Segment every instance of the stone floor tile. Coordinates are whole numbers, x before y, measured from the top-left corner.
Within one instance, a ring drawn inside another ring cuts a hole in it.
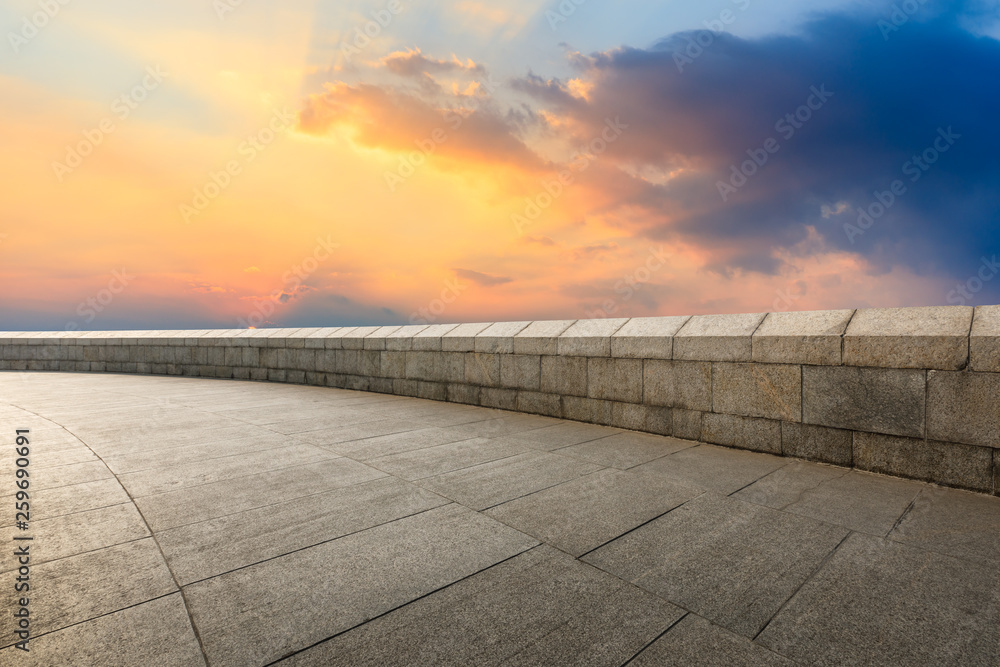
[[[849,532],[845,529],[713,494],[705,494],[687,503],[584,557],[585,561],[636,584],[735,633],[752,639]]]
[[[851,535],[817,574],[790,601],[761,634],[757,642],[800,663],[814,665],[878,664],[883,665],[994,665],[1000,653],[1000,566],[993,563],[980,565],[903,545],[889,540],[856,533]]]
[[[634,473],[615,470],[602,470],[494,507],[486,511],[487,515],[575,556],[579,556],[606,543],[648,521],[701,494],[701,489],[686,486],[656,473]]]

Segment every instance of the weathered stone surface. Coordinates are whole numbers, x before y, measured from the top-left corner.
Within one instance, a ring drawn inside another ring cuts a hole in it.
[[[588,397],[592,398],[637,403],[642,402],[643,373],[642,368],[643,361],[638,359],[590,358],[588,362]]]
[[[465,382],[484,387],[495,387],[500,386],[500,360],[502,355],[482,353],[467,353],[465,357]]]
[[[290,553],[443,505],[449,502],[432,493],[390,476],[373,481],[228,515],[159,532],[156,538],[175,577],[182,586]]]
[[[781,437],[780,422],[766,419],[746,417],[726,414],[704,413],[702,417],[701,439],[706,442],[731,447],[775,454],[781,453]]]
[[[987,493],[992,490],[992,448],[859,432],[854,435],[854,465],[859,469],[964,488]]]
[[[561,397],[556,394],[550,394],[531,391],[519,390],[516,397],[515,408],[517,411],[554,417],[560,417],[562,412],[561,405]]]
[[[431,325],[422,324],[417,325],[409,325],[400,327],[387,336],[385,342],[385,350],[405,351],[412,348],[412,340],[415,335],[428,328]]]
[[[969,335],[973,314],[973,308],[962,306],[874,309],[861,309],[856,312],[844,336],[844,364],[852,366],[957,370],[966,367],[969,355]]]
[[[491,326],[492,323],[467,323],[456,326],[441,337],[441,348],[443,351],[460,352],[471,352],[475,351],[475,344],[476,336],[481,332]]]
[[[1000,305],[976,307],[970,338],[970,362],[969,369],[973,371],[992,372],[1000,372]]]
[[[650,359],[643,362],[643,402],[647,404],[674,407],[690,410],[708,411],[712,410],[712,363],[702,362],[670,361]]]
[[[540,384],[540,356],[534,355],[502,354],[500,358],[500,386],[526,390],[539,390]]]
[[[793,503],[784,505],[783,510],[829,523],[843,526],[852,530],[883,537],[903,515],[910,503],[922,487],[916,482],[881,476],[865,472],[850,471],[842,475],[836,475],[800,493]]]
[[[523,331],[532,322],[522,321],[520,322],[498,322],[491,325],[476,335],[475,346],[475,352],[514,354],[514,337]]]
[[[564,396],[587,396],[587,357],[571,357],[543,355],[540,359],[540,389],[544,392],[558,394]]]
[[[549,451],[569,446],[591,441],[620,433],[619,429],[611,429],[592,424],[585,424],[569,422],[561,422],[556,424],[520,433],[514,436],[517,440],[528,444],[531,448]]]
[[[50,667],[58,665],[101,665],[105,667],[126,667],[153,664],[164,667],[188,667],[206,664],[191,626],[180,593],[174,593],[45,635],[31,638],[27,652],[11,647],[0,650],[0,662],[21,667]]]
[[[475,510],[481,510],[599,470],[600,466],[551,453],[533,451],[522,454],[421,480],[420,485]]]
[[[616,667],[623,664],[683,615],[683,611],[640,589],[547,546],[540,546],[307,650],[281,663],[282,667],[340,664],[362,667],[410,667],[416,665],[499,667],[537,667],[541,665],[586,665]]]
[[[753,639],[848,533],[845,529],[712,494],[705,494],[587,555],[584,560],[700,615],[737,634]]]
[[[433,351],[442,351],[441,338],[447,333],[455,329],[460,325],[454,324],[433,324],[414,334],[413,335],[410,349],[416,350]]]
[[[602,545],[646,522],[701,494],[701,489],[684,485],[649,471],[636,474],[621,471],[603,470],[503,504],[486,511],[487,515],[577,557]]]
[[[698,664],[732,667],[793,667],[794,663],[740,636],[730,632],[694,614],[689,614],[664,635],[660,637],[629,663],[630,667],[685,667]]]
[[[781,510],[800,500],[805,493],[825,482],[847,474],[849,469],[800,461],[793,461],[774,471],[732,495],[736,499]]]
[[[700,445],[685,449],[634,468],[634,471],[650,470],[688,484],[692,484],[727,495],[733,493],[780,468],[788,463],[787,459],[741,450],[705,445]]]
[[[212,665],[265,664],[345,630],[533,547],[535,540],[458,505],[448,505],[187,586],[184,591],[192,617],[198,627],[206,655]],[[338,613],[330,613],[329,603],[338,600]],[[274,623],[276,616],[284,619],[280,625]]]
[[[666,359],[672,359],[672,336],[690,319],[689,315],[688,316],[632,318],[613,334],[611,341],[611,354],[616,357]]]
[[[751,361],[751,337],[766,316],[763,312],[753,314],[719,315],[702,315],[692,317],[674,336],[674,349],[673,358],[677,360],[716,361]]]
[[[920,437],[924,436],[925,394],[925,372],[918,370],[804,366],[802,370],[803,408],[803,423],[888,434]]]
[[[611,404],[611,421],[610,425],[619,428],[663,435],[672,435],[672,408],[657,406],[651,406],[627,402],[613,402]]]
[[[567,329],[558,337],[557,350],[558,355],[575,356],[609,357],[611,353],[611,336],[619,330],[629,319],[623,318],[595,319],[579,320]]]
[[[807,424],[781,422],[782,455],[851,467],[853,459],[853,440],[851,431]]]
[[[821,570],[803,586],[759,636],[757,642],[800,663],[824,665],[870,664],[891,665],[986,665],[994,661],[1000,642],[1000,587],[984,583],[1000,580],[1000,568],[992,564],[975,564],[874,537],[856,534],[847,538]]]
[[[690,447],[697,443],[641,433],[625,432],[558,449],[558,453],[601,465],[624,470],[645,463]]]
[[[752,358],[754,362],[824,365],[839,365],[841,361],[842,337],[855,310],[832,310],[777,313],[769,313],[752,337]]]
[[[925,487],[916,497],[902,519],[889,534],[888,538],[924,549],[976,562],[990,561],[1000,565],[1000,501],[994,498],[957,490],[931,487]]]
[[[406,378],[409,379],[436,382],[459,382],[465,379],[465,355],[453,353],[411,351],[406,354]]]
[[[575,320],[555,320],[551,321],[534,321],[514,336],[513,347],[513,352],[519,354],[554,355],[558,353],[558,337],[577,321]]]
[[[927,437],[931,439],[1000,448],[1000,373],[982,373],[929,371],[927,386]]]
[[[701,432],[702,412],[694,410],[687,410],[676,408],[672,408],[672,430],[671,434],[675,437],[690,440],[700,440],[701,436]]]
[[[795,422],[801,421],[801,367],[797,365],[742,363],[714,363],[712,371],[712,391],[713,411],[725,414],[767,418]]]

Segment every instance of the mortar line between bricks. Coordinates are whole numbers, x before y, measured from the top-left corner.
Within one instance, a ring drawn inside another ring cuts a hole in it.
[[[758,638],[780,614],[787,605],[799,592],[808,583],[824,568],[841,546],[854,532],[847,528],[847,534],[840,541],[821,561],[813,570],[806,579],[802,581],[796,589],[786,598],[775,612],[758,632],[750,640],[755,643]]]

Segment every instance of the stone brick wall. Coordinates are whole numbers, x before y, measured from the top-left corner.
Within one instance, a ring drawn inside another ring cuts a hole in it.
[[[276,381],[375,391],[547,415],[820,461],[1000,495],[1000,306],[852,310],[678,317],[336,328],[181,331],[0,333],[0,369],[144,373]]]

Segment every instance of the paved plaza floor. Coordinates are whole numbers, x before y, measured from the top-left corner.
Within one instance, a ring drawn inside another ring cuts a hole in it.
[[[176,377],[0,372],[0,588],[2,665],[204,665],[608,665],[1000,665],[1000,499],[841,468],[563,420],[387,395],[305,386]],[[19,651],[11,609],[20,608],[13,544],[30,544],[30,652]],[[30,528],[19,531],[15,521],[15,429],[30,430]]]

